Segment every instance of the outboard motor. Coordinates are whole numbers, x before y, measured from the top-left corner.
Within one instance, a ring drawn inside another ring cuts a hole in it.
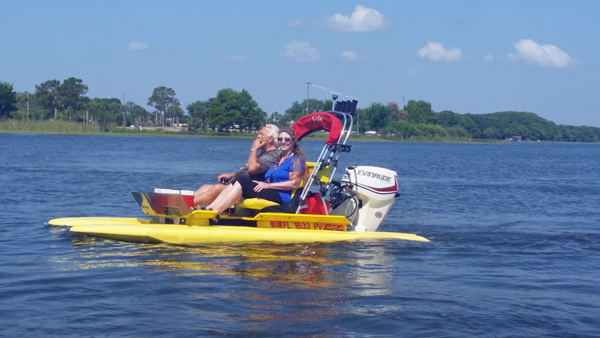
[[[330,214],[335,215],[344,215],[351,221],[355,231],[376,231],[379,226],[393,205],[398,191],[397,176],[396,172],[388,169],[370,166],[347,167],[340,183],[334,183],[330,196],[331,210]]]

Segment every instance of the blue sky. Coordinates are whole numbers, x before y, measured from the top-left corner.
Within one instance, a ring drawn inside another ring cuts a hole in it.
[[[34,91],[35,85],[51,79],[81,78],[89,88],[89,97],[114,97],[134,102],[151,110],[146,104],[155,87],[166,86],[174,89],[184,108],[191,102],[212,98],[221,88],[247,89],[264,111],[283,113],[292,103],[306,98],[307,82],[312,82],[309,96],[324,99],[335,91],[358,99],[361,109],[374,102],[421,100],[430,102],[435,112],[449,110],[462,114],[478,114],[509,110],[532,112],[559,124],[600,126],[600,0],[556,1],[552,0],[504,1],[467,0],[443,1],[153,1],[51,1],[3,0],[0,10],[0,80],[13,83],[16,91]]]

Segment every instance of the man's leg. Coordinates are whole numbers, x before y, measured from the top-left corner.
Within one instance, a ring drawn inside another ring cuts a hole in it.
[[[208,204],[214,201],[225,188],[227,186],[223,184],[217,184],[213,185],[207,184],[200,187],[194,194],[194,205],[196,206],[200,205],[200,206]]]
[[[239,182],[235,182],[234,184],[230,184],[223,194],[219,195],[217,199],[209,205],[210,209],[217,211],[219,215],[238,201],[239,201],[242,196],[242,188]]]
[[[226,197],[235,184],[228,184],[216,198],[211,202],[210,201],[210,205],[216,204],[220,204],[222,200],[228,198]]]

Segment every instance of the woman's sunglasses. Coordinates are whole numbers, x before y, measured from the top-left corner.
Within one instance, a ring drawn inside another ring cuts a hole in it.
[[[290,142],[292,139],[289,137],[279,137],[278,140],[280,142],[287,141],[285,142]]]

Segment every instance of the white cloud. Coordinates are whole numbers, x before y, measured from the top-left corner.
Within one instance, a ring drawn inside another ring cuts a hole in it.
[[[289,21],[289,26],[294,27],[298,27],[303,25],[304,24],[305,24],[304,20],[295,20],[290,22]]]
[[[283,47],[285,48],[281,53],[282,56],[291,58],[299,62],[315,62],[320,59],[320,55],[317,49],[309,44],[308,42],[292,41]]]
[[[523,39],[515,44],[515,48],[519,54],[509,54],[510,58],[516,61],[521,60],[536,63],[542,66],[557,68],[566,68],[573,64],[573,59],[565,52],[553,45],[541,45],[529,39]]]
[[[136,41],[131,41],[133,42],[129,42],[128,46],[128,50],[131,51],[142,51],[148,49],[148,45],[145,43],[140,42]]]
[[[420,74],[419,70],[415,69],[411,69],[408,71],[409,75],[411,75],[415,76]]]
[[[246,57],[241,55],[231,55],[229,58],[230,61],[238,62],[242,62],[246,61]]]
[[[341,56],[341,59],[344,61],[355,61],[359,59],[358,55],[354,52],[350,51],[344,51]]]
[[[493,54],[489,53],[487,53],[484,57],[484,61],[490,63],[488,62],[493,62],[495,58]]]
[[[433,61],[438,61],[442,60],[447,61],[458,61],[462,59],[462,53],[459,49],[455,47],[451,49],[447,50],[443,47],[443,45],[437,42],[429,42],[426,47],[424,47],[418,51],[418,55],[422,58],[427,58]]]
[[[330,17],[326,18],[326,23],[329,28],[343,32],[366,32],[379,31],[387,29],[388,25],[387,21],[380,12],[374,9],[367,8],[361,5],[357,5],[354,12],[352,13],[350,17],[338,13]]]

